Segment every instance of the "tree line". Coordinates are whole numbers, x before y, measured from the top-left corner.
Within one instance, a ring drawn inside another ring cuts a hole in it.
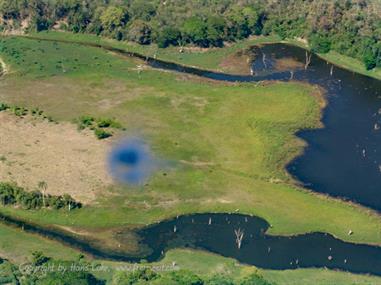
[[[362,60],[368,70],[381,65],[381,3],[374,0],[276,0],[272,1],[260,0],[223,0],[219,1],[213,0],[133,0],[129,1],[119,0],[0,0],[0,30],[15,29],[26,26],[28,30],[38,31],[56,28],[74,32],[91,33],[121,40],[134,41],[141,44],[157,43],[159,47],[166,47],[170,45],[181,46],[189,44],[204,47],[221,47],[226,42],[242,39],[252,35],[266,35],[274,33],[284,38],[292,38],[299,37],[308,40],[313,50],[322,54],[331,50]]]
[[[37,190],[33,191],[27,191],[23,188],[16,185],[16,184],[0,182],[0,205],[9,205],[20,206],[26,209],[30,209],[51,208],[56,210],[65,208],[69,210],[80,208],[83,207],[81,203],[74,200],[70,195],[66,194],[58,196],[54,196],[49,194],[45,194],[45,191],[48,185],[44,182],[40,182],[38,187],[41,191]]]

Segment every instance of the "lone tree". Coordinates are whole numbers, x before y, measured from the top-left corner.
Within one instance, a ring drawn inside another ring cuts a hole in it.
[[[39,181],[41,182],[38,182],[38,187],[41,191],[42,192],[43,206],[46,207],[45,198],[45,193],[48,187],[47,182],[43,181]]]

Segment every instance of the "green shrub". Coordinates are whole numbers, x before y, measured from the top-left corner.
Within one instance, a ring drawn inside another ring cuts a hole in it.
[[[331,42],[328,36],[320,34],[312,34],[309,38],[310,43],[312,51],[318,53],[328,53],[331,49]]]
[[[375,54],[371,51],[370,52],[369,50],[365,52],[363,56],[363,61],[367,70],[370,70],[376,67],[377,62],[377,58]]]
[[[234,281],[229,277],[228,276],[220,275],[215,275],[209,279],[205,282],[205,285],[235,285]]]
[[[101,119],[97,119],[97,126],[100,128],[107,128],[109,127],[117,129],[121,129],[122,127],[122,125],[120,123],[113,119],[107,118],[99,118]]]
[[[99,118],[97,119],[91,116],[82,116],[75,120],[78,126],[78,129],[81,130],[88,128],[92,131],[93,129],[95,134],[98,139],[104,139],[112,136],[112,133],[105,130],[104,129],[106,128],[123,129],[123,126],[118,122],[114,119],[106,118]]]
[[[17,194],[21,191],[21,188],[20,188],[15,185],[8,183],[0,183],[0,203],[3,205],[15,204],[16,202],[16,198]]]
[[[177,283],[175,284],[182,285],[204,285],[204,282],[200,277],[193,273],[189,271],[184,270],[181,270],[171,273],[171,279]]]
[[[95,120],[94,117],[90,116],[80,116],[76,121],[77,124],[79,129],[81,130],[86,128],[92,126]]]
[[[10,106],[4,103],[0,103],[0,111],[4,111],[10,108]]]
[[[149,282],[154,280],[158,278],[160,276],[152,270],[145,268],[144,269],[140,269],[132,272],[127,273],[125,272],[121,272],[116,276],[114,278],[115,284],[122,285],[146,284],[150,284]]]
[[[99,139],[105,139],[112,136],[113,135],[109,132],[104,131],[106,130],[100,129],[95,129],[94,134],[95,132],[96,137]]]
[[[276,285],[275,283],[271,283],[266,280],[262,277],[254,273],[244,278],[243,279],[239,284],[240,285]]]
[[[84,270],[74,270],[71,268],[89,268],[90,266],[88,263],[82,262],[75,263],[71,261],[57,260],[49,260],[42,266],[57,268],[55,267],[60,266],[65,269],[61,271],[55,270],[49,270],[44,274],[37,273],[33,273],[25,277],[26,281],[21,284],[51,285],[55,284],[64,285],[104,285],[105,281],[96,278],[90,271]]]
[[[32,254],[32,263],[36,266],[40,266],[45,263],[49,261],[49,258],[44,255],[41,251],[34,251]]]
[[[36,108],[34,108],[31,110],[31,114],[34,115],[36,115],[41,116],[43,113],[42,109],[41,111],[37,106]]]
[[[15,106],[13,106],[10,108],[13,113],[17,116],[23,116],[27,115],[28,111],[29,110],[23,107]]]

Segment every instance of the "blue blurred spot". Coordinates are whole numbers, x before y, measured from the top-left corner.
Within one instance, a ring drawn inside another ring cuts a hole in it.
[[[123,163],[127,165],[133,166],[137,164],[139,159],[139,155],[137,151],[136,150],[132,150],[128,149],[127,150],[123,150],[119,153],[119,157],[118,158],[120,163]]]
[[[139,138],[127,138],[123,140],[113,148],[109,156],[109,169],[112,176],[120,182],[130,184],[141,184],[151,175],[156,166],[156,163],[147,144]]]

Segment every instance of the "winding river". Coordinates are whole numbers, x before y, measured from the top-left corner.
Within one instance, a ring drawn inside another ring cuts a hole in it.
[[[325,128],[298,132],[299,136],[309,143],[303,154],[287,166],[288,171],[306,187],[315,191],[350,200],[380,211],[381,207],[381,132],[381,81],[364,76],[336,67],[313,55],[306,71],[303,66],[306,59],[306,51],[300,48],[283,44],[271,44],[252,49],[256,56],[252,66],[253,76],[240,76],[206,71],[153,59],[111,47],[106,47],[95,44],[86,44],[131,56],[135,56],[146,60],[152,67],[189,73],[217,80],[244,82],[266,80],[297,80],[319,85],[326,90],[328,103],[322,118]],[[381,275],[381,247],[348,243],[323,233],[313,233],[289,237],[273,236],[266,234],[269,224],[260,218],[235,214],[195,214],[161,222],[135,231],[140,236],[140,244],[149,251],[139,256],[127,256],[121,253],[107,251],[92,245],[88,242],[54,229],[47,229],[8,217],[2,216],[4,222],[13,226],[22,227],[25,231],[39,234],[64,243],[100,258],[128,261],[138,261],[142,259],[153,261],[160,259],[168,249],[186,247],[207,250],[213,252],[264,268],[277,269],[288,269],[312,267],[321,267]],[[278,70],[280,60],[285,58],[297,63],[292,70]],[[237,245],[235,231],[244,232],[240,249]]]

